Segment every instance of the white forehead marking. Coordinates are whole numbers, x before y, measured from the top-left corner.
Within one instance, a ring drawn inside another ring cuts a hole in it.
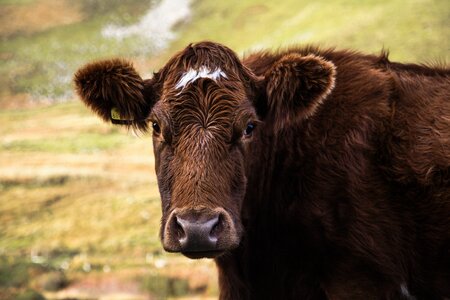
[[[178,89],[186,87],[187,85],[196,81],[197,79],[202,78],[208,78],[213,80],[216,81],[221,78],[227,78],[226,74],[219,68],[214,69],[216,70],[211,70],[205,66],[201,66],[198,70],[192,69],[187,70],[189,71],[184,72],[182,76],[178,82],[175,87],[175,89]]]

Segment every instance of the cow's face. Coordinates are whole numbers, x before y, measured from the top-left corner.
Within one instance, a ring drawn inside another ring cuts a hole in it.
[[[205,65],[201,64],[182,67],[174,75],[170,74],[165,78],[160,100],[154,105],[149,119],[153,128],[153,142],[156,161],[156,170],[162,202],[163,212],[161,235],[164,248],[168,251],[181,252],[189,257],[213,257],[238,246],[242,232],[240,213],[246,186],[245,164],[248,148],[253,138],[253,131],[257,128],[258,119],[249,97],[248,88],[245,87],[236,70],[223,66]]]
[[[207,42],[189,46],[169,61],[166,66],[150,80],[143,81],[129,64],[118,60],[101,62],[89,65],[79,71],[75,79],[78,91],[85,103],[107,121],[112,108],[118,111],[118,116],[111,118],[117,123],[128,123],[144,130],[153,127],[153,142],[159,188],[162,201],[161,239],[165,250],[173,252],[181,252],[190,258],[215,257],[238,246],[242,237],[241,211],[246,189],[246,164],[252,143],[262,117],[274,124],[274,130],[279,130],[295,120],[296,116],[309,117],[332,87],[334,78],[334,66],[298,56],[286,58],[276,65],[263,76],[256,76],[242,64],[231,50],[218,44]],[[317,82],[326,82],[328,87],[320,89],[318,84],[306,80],[307,71],[299,84],[291,81],[283,85],[285,78],[295,79],[299,72],[311,69]],[[304,102],[291,104],[286,97],[305,97]],[[328,78],[318,76],[326,69]],[[298,87],[304,88],[304,93],[299,96]],[[283,118],[285,122],[276,119]]]

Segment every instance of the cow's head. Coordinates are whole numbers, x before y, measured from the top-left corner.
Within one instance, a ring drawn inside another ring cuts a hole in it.
[[[238,246],[243,232],[241,213],[247,182],[245,169],[249,148],[254,141],[254,131],[260,130],[261,121],[274,125],[265,127],[277,131],[311,115],[333,87],[335,73],[333,64],[315,56],[302,56],[294,54],[283,57],[261,76],[257,76],[239,60],[233,51],[224,46],[209,41],[191,45],[174,56],[152,79],[142,80],[130,64],[122,60],[101,61],[85,66],[76,73],[75,80],[77,91],[83,101],[105,121],[133,126],[145,131],[153,127],[153,142],[159,188],[162,200],[162,218],[161,235],[163,246],[167,251],[180,252],[191,258],[214,257]]]

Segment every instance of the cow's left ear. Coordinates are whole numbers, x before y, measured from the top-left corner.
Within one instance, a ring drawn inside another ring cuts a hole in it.
[[[285,55],[274,64],[265,74],[265,85],[267,101],[267,112],[268,116],[274,123],[275,129],[279,130],[283,128],[299,121],[313,116],[319,106],[334,88],[336,73],[335,65],[321,57],[313,55],[302,56],[295,53]]]
[[[106,122],[110,122],[114,124],[131,126],[139,129],[143,131],[147,131],[147,118],[151,109],[159,97],[157,86],[154,79],[143,80],[139,75],[130,62],[122,59],[112,59],[110,60],[97,61],[86,65],[78,70],[74,76],[74,81],[77,92],[83,102],[95,113]]]

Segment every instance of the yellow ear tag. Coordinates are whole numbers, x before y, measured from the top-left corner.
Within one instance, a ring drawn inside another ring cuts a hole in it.
[[[132,125],[133,121],[133,119],[125,119],[121,117],[119,110],[115,107],[114,106],[111,110],[111,121],[113,124],[126,125]]]
[[[133,121],[134,122],[132,118],[130,119],[126,119],[122,117],[119,111],[116,107],[114,107],[111,109],[111,113],[110,115],[112,124],[121,125],[133,125]]]
[[[111,119],[116,120],[127,120],[121,118],[119,110],[115,107],[114,106],[111,110]]]

